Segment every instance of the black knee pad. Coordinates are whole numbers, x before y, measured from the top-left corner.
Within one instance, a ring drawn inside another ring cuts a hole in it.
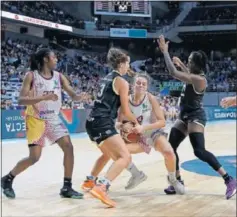
[[[193,132],[195,133],[190,133],[189,136],[189,138],[194,150],[205,150],[205,143],[204,134],[199,132]]]
[[[198,158],[202,160],[204,160],[204,157],[203,159],[204,155],[204,151],[206,150],[200,149],[194,149],[194,155]]]
[[[174,127],[173,127],[170,132],[169,138],[169,142],[173,148],[174,149],[176,150],[177,148],[180,144],[185,138],[186,137],[181,131]]]
[[[217,171],[221,166],[216,157],[211,153],[205,149],[205,141],[204,134],[199,132],[195,132],[197,133],[190,133],[189,135],[190,141],[193,147],[195,156],[199,158],[201,160],[209,164],[213,169]]]

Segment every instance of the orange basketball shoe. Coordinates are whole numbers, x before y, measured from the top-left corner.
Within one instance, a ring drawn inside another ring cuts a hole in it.
[[[111,200],[108,195],[107,192],[107,186],[104,184],[96,184],[91,191],[90,190],[91,195],[100,200],[101,200],[101,202],[105,204],[109,207],[112,208],[116,206],[116,205],[115,201]]]
[[[92,189],[95,185],[96,180],[95,182],[95,180],[90,178],[87,176],[86,179],[81,186],[81,187],[84,191],[88,191]]]

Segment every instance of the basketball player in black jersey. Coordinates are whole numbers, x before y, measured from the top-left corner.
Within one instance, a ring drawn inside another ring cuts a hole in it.
[[[190,54],[188,61],[188,68],[177,58],[173,61],[178,64],[182,71],[177,70],[172,61],[168,52],[168,42],[165,42],[164,36],[159,36],[158,42],[160,49],[163,53],[167,68],[171,76],[186,83],[181,95],[179,119],[175,123],[171,130],[169,140],[173,148],[176,155],[176,161],[177,179],[181,180],[179,169],[179,158],[177,153],[177,149],[180,144],[188,134],[191,143],[193,147],[195,156],[207,163],[217,172],[222,176],[227,187],[226,194],[226,199],[230,199],[236,192],[236,182],[223,168],[214,155],[205,149],[205,145],[204,130],[206,122],[206,116],[203,107],[203,98],[207,84],[205,75],[207,60],[206,54],[202,51],[195,51]],[[171,186],[165,190],[165,193],[170,194],[175,194],[175,189]]]
[[[115,127],[115,121],[117,117],[117,113],[120,106],[126,117],[133,122],[139,127],[140,126],[137,121],[136,118],[129,109],[129,84],[122,76],[126,74],[129,68],[130,57],[120,50],[120,49],[112,48],[109,51],[107,56],[108,62],[114,70],[101,81],[100,90],[97,95],[94,105],[87,121],[86,122],[86,129],[89,136],[92,141],[96,142],[102,153],[109,155],[114,162],[104,177],[99,177],[96,181],[96,185],[91,189],[90,193],[95,197],[110,207],[115,207],[115,202],[106,195],[111,182],[126,168],[127,168],[131,161],[131,157],[126,145],[121,137],[118,133]],[[105,167],[102,163],[101,168]],[[98,159],[96,163],[98,164]]]

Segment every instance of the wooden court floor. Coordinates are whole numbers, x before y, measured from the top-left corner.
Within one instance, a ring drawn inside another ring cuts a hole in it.
[[[111,209],[106,208],[103,204],[86,194],[85,199],[81,200],[63,199],[59,197],[59,191],[62,185],[63,169],[63,156],[61,150],[55,145],[44,149],[41,160],[35,165],[16,178],[14,183],[14,187],[16,194],[16,200],[10,200],[2,196],[1,216],[90,216],[152,216],[187,217],[192,216],[207,217],[216,216],[221,217],[236,216],[236,196],[227,201],[224,196],[226,189],[223,180],[218,177],[199,174],[182,169],[182,177],[184,178],[187,191],[187,195],[172,195],[168,196],[164,194],[163,189],[167,187],[166,178],[166,174],[163,159],[159,153],[153,152],[149,155],[143,154],[133,156],[133,160],[136,165],[148,175],[148,180],[133,190],[127,191],[124,189],[129,177],[128,171],[124,171],[114,182],[110,191],[110,195],[117,203],[117,208]],[[206,129],[206,147],[218,156],[236,155],[236,122],[220,122],[208,125]],[[95,160],[100,154],[96,147],[86,138],[75,138],[74,136],[72,140],[75,148],[75,163],[73,181],[74,188],[80,191],[80,185],[86,176],[90,171]],[[4,141],[2,145],[2,174],[6,174],[15,164],[20,159],[28,154],[28,149],[24,140],[16,140],[12,141]],[[187,138],[180,147],[179,152],[181,163],[190,160],[195,159],[191,146]]]

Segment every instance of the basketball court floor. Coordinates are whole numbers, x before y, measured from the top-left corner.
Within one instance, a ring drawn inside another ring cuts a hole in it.
[[[134,155],[133,160],[136,165],[148,175],[148,179],[136,188],[127,192],[124,188],[129,178],[129,174],[126,170],[115,180],[111,188],[110,193],[111,198],[117,202],[117,207],[112,209],[106,208],[103,204],[86,193],[83,200],[64,199],[60,198],[59,193],[63,180],[63,154],[57,145],[45,148],[43,151],[41,160],[15,179],[14,186],[16,196],[16,200],[9,200],[3,196],[1,210],[2,216],[106,216],[138,216],[187,217],[192,216],[206,217],[217,216],[221,217],[236,216],[236,196],[229,200],[225,200],[225,194],[226,188],[222,179],[205,164],[196,159],[194,155],[188,138],[181,145],[178,151],[182,165],[182,177],[184,178],[187,192],[187,195],[165,195],[163,189],[167,187],[165,166],[161,155],[154,151],[149,155],[144,154]],[[232,176],[236,177],[236,121],[215,122],[207,125],[206,132],[206,147],[216,155]],[[85,133],[78,135],[72,135],[75,153],[75,163],[73,181],[73,188],[80,191],[80,186],[86,175],[88,175],[96,159],[100,154],[99,150],[89,140]],[[25,139],[20,140],[6,140],[2,142],[2,174],[6,174],[15,164],[19,160],[28,155],[28,150]],[[110,166],[110,162],[106,169]]]

